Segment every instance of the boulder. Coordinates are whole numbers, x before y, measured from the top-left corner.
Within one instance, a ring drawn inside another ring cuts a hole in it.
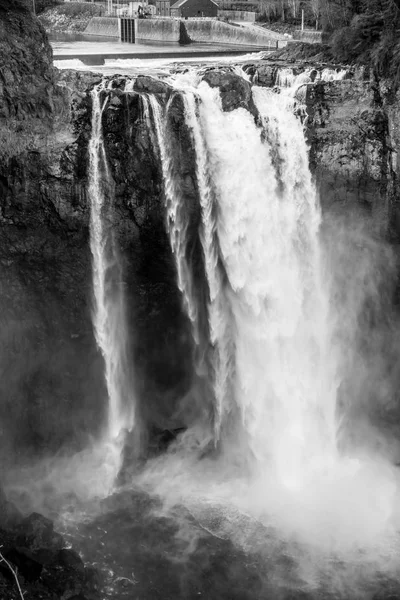
[[[254,81],[257,85],[265,87],[273,87],[275,83],[277,71],[277,66],[267,65],[263,64],[257,68],[255,77]]]
[[[38,513],[33,513],[22,521],[18,528],[18,532],[17,543],[30,549],[51,548],[54,544],[54,536],[59,543],[57,536],[60,534],[54,534],[54,527],[53,522],[42,515]]]
[[[39,548],[38,550],[31,552],[35,560],[44,566],[52,565],[56,562],[58,554],[57,551],[46,548]]]
[[[255,107],[252,98],[250,83],[232,71],[224,69],[214,69],[206,72],[202,80],[207,82],[209,86],[213,88],[218,87],[220,90],[223,110],[228,112],[240,107],[245,108],[254,114]]]
[[[166,83],[148,76],[143,76],[141,75],[136,78],[133,85],[133,90],[141,92],[147,92],[153,94],[162,94],[169,95],[171,91],[171,87]]]
[[[59,551],[57,556],[57,560],[59,564],[66,568],[71,570],[76,571],[82,574],[85,572],[84,564],[81,558],[77,552],[71,549],[66,549],[64,548]]]

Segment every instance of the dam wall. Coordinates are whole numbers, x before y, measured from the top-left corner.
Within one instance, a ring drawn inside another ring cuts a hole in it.
[[[318,43],[322,43],[322,32],[313,30],[296,30],[293,34],[293,39],[297,41],[302,41],[302,42],[318,44]]]
[[[108,37],[113,37],[119,39],[120,35],[119,28],[119,19],[116,17],[93,17],[86,28],[84,33],[88,35],[92,35]]]
[[[179,42],[180,22],[178,19],[165,18],[165,19],[160,18],[156,19],[135,19],[136,31],[136,38],[140,43],[140,40],[147,41]]]
[[[278,40],[284,39],[282,35],[272,31],[265,30],[261,28],[243,27],[226,23],[218,20],[203,20],[192,19],[184,21],[188,34],[194,42],[216,43],[252,46],[266,46],[275,48]]]
[[[134,39],[138,41],[149,41],[170,43],[179,41],[181,23],[183,23],[190,38],[193,42],[219,44],[240,45],[277,48],[277,42],[285,39],[281,34],[259,27],[243,26],[235,25],[214,19],[189,19],[157,18],[155,19],[133,19],[135,31]],[[89,23],[84,34],[116,38],[120,39],[121,33],[120,19],[116,17],[93,17]]]
[[[280,41],[285,39],[282,35],[275,32],[256,27],[243,27],[227,23],[214,19],[183,19],[182,21],[190,38],[194,42],[220,44],[224,44],[253,46],[265,46],[275,48],[279,39]],[[176,42],[179,40],[180,24],[180,20],[168,18],[162,19],[159,18],[155,19],[150,19],[136,20],[136,40],[150,41]]]

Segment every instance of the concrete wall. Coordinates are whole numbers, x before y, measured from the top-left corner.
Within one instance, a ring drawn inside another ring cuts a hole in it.
[[[119,19],[115,17],[93,17],[86,28],[84,32],[85,34],[103,36],[119,38],[120,37],[119,30]]]
[[[238,21],[255,22],[256,13],[251,11],[242,11],[226,10],[218,9],[218,16],[222,18],[226,17],[227,18],[232,21]]]
[[[240,45],[276,48],[278,39],[287,42],[282,35],[259,27],[241,27],[213,19],[183,19],[188,34],[193,42],[220,44]],[[179,39],[180,23],[180,19],[162,18],[155,18],[153,19],[139,19],[135,20],[136,28],[136,41],[152,41],[177,42]]]
[[[322,43],[322,32],[313,30],[296,30],[293,35],[293,39],[309,43]]]
[[[217,43],[237,45],[252,45],[262,47],[262,46],[275,48],[278,40],[283,39],[282,35],[262,28],[254,27],[242,27],[215,20],[202,20],[190,19],[184,21],[188,33],[192,41],[211,43]]]
[[[179,20],[169,19],[138,19],[136,22],[136,37],[137,41],[143,40],[154,41],[177,42],[179,39],[179,35],[180,25]]]

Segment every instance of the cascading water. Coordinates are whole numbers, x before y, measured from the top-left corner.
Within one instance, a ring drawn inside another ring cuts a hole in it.
[[[209,288],[209,304],[208,308],[209,318],[210,341],[215,350],[214,357],[214,371],[213,375],[214,383],[215,407],[214,433],[216,442],[219,438],[221,425],[233,399],[234,391],[231,378],[234,371],[234,351],[232,347],[232,337],[230,332],[231,320],[226,298],[225,287],[221,270],[216,221],[217,207],[215,193],[208,168],[210,159],[197,114],[196,96],[189,91],[183,95],[184,100],[186,121],[191,131],[196,154],[196,172],[199,191],[203,225],[201,235],[205,264],[206,275]]]
[[[294,98],[252,86],[252,113],[243,107],[225,112],[219,90],[202,81],[201,69],[169,77],[169,91],[159,97],[141,88],[138,113],[150,129],[149,139],[157,141],[153,159],[160,161],[168,229],[184,310],[190,319],[195,347],[207,337],[206,361],[214,410],[211,427],[214,444],[209,444],[210,422],[191,423],[167,452],[148,460],[132,481],[132,496],[139,494],[140,502],[133,502],[126,484],[117,516],[104,516],[104,539],[111,538],[105,560],[113,559],[113,570],[119,560],[143,574],[125,581],[141,588],[144,597],[153,597],[146,575],[146,554],[131,542],[131,530],[123,519],[135,519],[135,533],[146,537],[151,565],[160,564],[159,579],[164,579],[164,554],[157,564],[158,546],[163,543],[179,572],[179,593],[171,592],[170,597],[193,598],[191,584],[181,579],[181,563],[194,552],[201,567],[209,562],[208,547],[228,549],[227,537],[247,553],[237,560],[254,564],[263,586],[268,578],[268,593],[258,587],[255,594],[206,596],[226,598],[297,597],[273,592],[287,585],[287,565],[294,561],[302,576],[293,585],[300,590],[318,589],[318,576],[336,578],[336,567],[343,569],[336,597],[346,600],[364,597],[348,593],[343,581],[351,580],[353,565],[359,569],[354,579],[368,580],[364,572],[397,573],[398,483],[392,467],[383,461],[346,456],[338,447],[338,392],[344,376],[341,337],[351,346],[356,335],[341,336],[340,327],[351,327],[363,298],[344,325],[340,323],[334,279],[326,270],[326,250],[321,232],[322,217],[317,194],[308,166],[308,152],[301,121],[293,114]],[[128,375],[125,305],[122,283],[123,274],[113,227],[114,190],[103,139],[102,119],[110,89],[100,86],[93,91],[92,137],[90,143],[91,246],[93,257],[94,325],[97,343],[103,354],[110,412],[105,442],[114,441],[121,429],[134,427],[133,387]],[[193,193],[201,213],[199,231],[194,231],[186,195],[180,185],[187,172],[181,173],[177,151],[188,150],[186,143],[191,145]],[[198,294],[190,250],[191,234],[201,240],[204,293]],[[121,444],[111,444],[116,450],[107,483],[98,494],[110,493],[120,464]],[[99,451],[87,461],[89,471],[103,475],[105,452]],[[145,490],[166,502],[152,514],[148,498],[140,495]],[[171,124],[184,106],[184,127],[177,132]],[[118,93],[136,94],[136,81],[128,80]],[[165,527],[164,517],[174,519],[179,531]],[[358,349],[345,347],[347,360]],[[110,587],[112,598],[125,598]],[[157,551],[148,543],[153,534]],[[207,536],[209,546],[201,544],[203,534]],[[181,515],[190,514],[189,524]]]
[[[132,429],[134,421],[134,401],[132,383],[129,378],[127,347],[126,311],[123,285],[123,272],[113,229],[114,191],[104,146],[102,128],[102,118],[107,99],[101,104],[102,85],[93,89],[92,135],[89,146],[90,165],[89,170],[90,226],[90,240],[92,255],[94,308],[93,319],[96,340],[104,358],[108,403],[107,439],[112,440],[117,438],[122,429]]]
[[[194,285],[191,272],[186,258],[187,242],[187,232],[188,224],[185,218],[185,207],[183,203],[183,195],[175,180],[172,162],[172,149],[168,147],[168,138],[163,110],[155,96],[148,96],[144,95],[142,99],[147,113],[150,114],[150,106],[152,113],[156,136],[160,152],[160,156],[164,185],[167,214],[167,225],[172,251],[174,255],[177,271],[178,286],[182,293],[185,309],[192,325],[192,331],[195,342],[199,343],[198,318],[198,309],[194,291]]]
[[[330,547],[347,548],[355,544],[372,544],[375,536],[388,531],[396,487],[390,466],[340,455],[337,440],[337,398],[343,375],[337,331],[338,326],[330,280],[325,273],[321,242],[321,213],[315,187],[308,166],[308,152],[301,121],[293,114],[293,102],[267,89],[253,87],[253,98],[261,118],[256,122],[254,116],[243,108],[224,113],[218,88],[214,89],[189,74],[175,78],[175,87],[180,90],[184,103],[186,124],[191,134],[196,160],[195,173],[202,216],[200,235],[204,258],[204,269],[209,291],[208,314],[213,363],[212,373],[215,406],[214,437],[222,449],[224,460],[241,467],[221,471],[215,480],[215,463],[199,462],[196,481],[192,480],[193,465],[191,461],[185,466],[175,456],[161,461],[162,477],[155,464],[143,478],[163,495],[176,497],[176,489],[185,489],[184,501],[205,515],[203,508],[215,502],[235,506],[285,530]],[[162,129],[164,114],[154,98],[152,104],[162,159],[167,157],[166,134]],[[240,474],[244,464],[247,479],[241,481]],[[177,235],[187,230],[182,224],[176,231]],[[183,463],[187,449],[182,439]]]
[[[334,420],[336,383],[332,376],[334,369],[329,358],[329,324],[327,318],[327,293],[321,285],[318,234],[320,215],[307,164],[307,156],[302,131],[294,116],[279,108],[277,96],[257,90],[256,101],[273,126],[279,128],[280,139],[271,145],[261,139],[260,131],[248,111],[238,110],[231,114],[222,112],[218,91],[200,85],[200,120],[198,127],[203,129],[209,155],[208,170],[215,186],[218,205],[217,237],[225,270],[232,292],[226,299],[222,312],[233,314],[234,343],[229,345],[235,348],[235,370],[227,375],[235,395],[228,400],[238,404],[252,451],[260,462],[270,461],[275,464],[277,475],[289,482],[300,477],[315,458],[322,461],[326,452],[335,452],[335,424]],[[279,144],[279,179],[270,154],[277,150]],[[223,337],[232,334],[225,328],[217,342],[225,348],[228,343]],[[198,137],[197,150],[198,161],[203,154]],[[215,290],[215,283],[211,281],[210,288]]]

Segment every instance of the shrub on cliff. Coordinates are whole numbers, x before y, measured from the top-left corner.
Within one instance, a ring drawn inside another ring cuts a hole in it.
[[[65,15],[71,17],[86,15],[93,17],[101,16],[105,11],[105,7],[94,4],[87,3],[83,2],[73,2],[69,3],[62,3],[57,9],[57,13]]]
[[[48,9],[40,14],[39,19],[47,31],[59,31],[80,32],[84,31],[92,18],[104,15],[105,7],[89,3],[69,2],[71,3],[64,3],[53,8]]]
[[[35,1],[36,9],[36,14],[39,14],[50,8],[52,8],[58,5],[62,4],[62,0],[37,0]]]
[[[335,31],[330,40],[331,51],[336,60],[344,62],[356,62],[369,65],[377,75],[393,77],[400,82],[400,0],[362,0],[359,6],[360,12],[353,15],[349,24]]]

